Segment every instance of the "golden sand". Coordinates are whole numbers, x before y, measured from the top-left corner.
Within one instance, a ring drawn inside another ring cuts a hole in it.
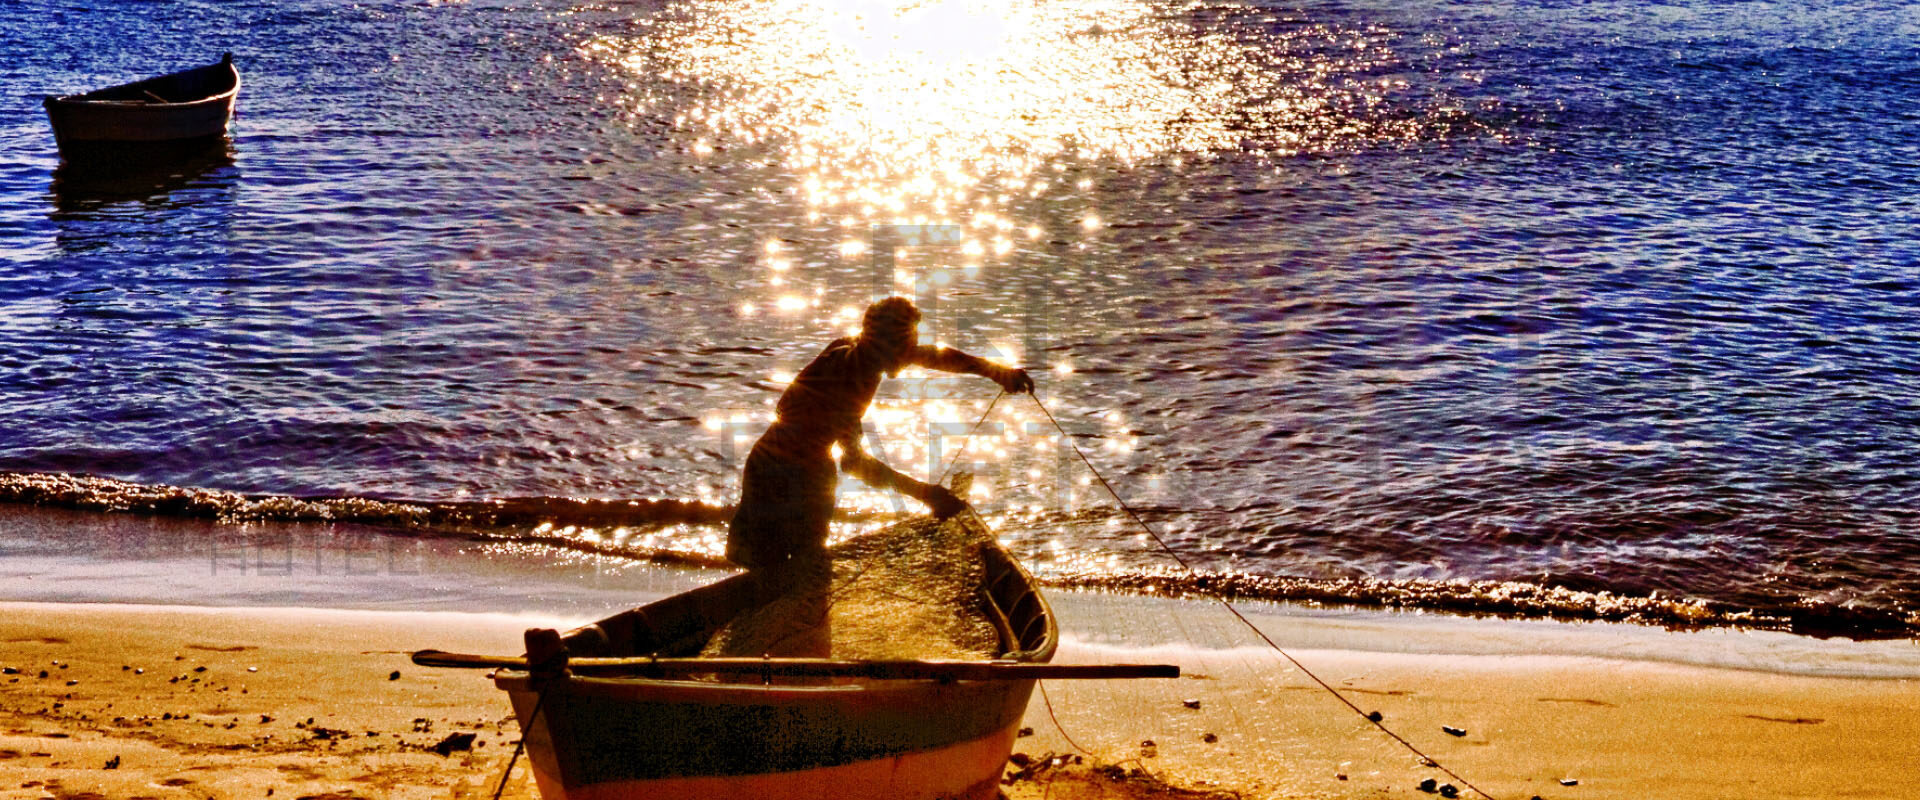
[[[423,647],[482,653],[516,653],[526,626],[566,627],[579,621],[475,614],[0,603],[0,665],[16,671],[0,677],[0,800],[58,798],[240,799],[467,798],[490,796],[518,736],[505,698],[481,672],[414,668],[405,653]],[[1526,642],[1548,627],[1491,621],[1438,631],[1390,616],[1309,620],[1278,610],[1282,642],[1349,637],[1361,621],[1418,651],[1382,652],[1301,645],[1294,654],[1353,699],[1502,800],[1717,800],[1734,797],[1912,799],[1920,756],[1920,683],[1907,678],[1826,677],[1688,665],[1681,656],[1743,639],[1737,632],[1674,633],[1619,627],[1590,627],[1600,656],[1465,654],[1500,636]],[[1045,682],[1060,728],[1037,695],[1015,750],[1032,765],[1050,754],[1082,755],[1081,762],[1031,769],[1005,790],[1014,800],[1106,797],[1421,798],[1420,780],[1447,777],[1420,765],[1295,672],[1259,649],[1193,649],[1170,633],[1158,649],[1120,651],[1088,639],[1100,623],[1139,611],[1198,637],[1212,621],[1205,605],[1140,599],[1119,602],[1055,593],[1067,637],[1056,663],[1159,659],[1181,664],[1186,675],[1173,681]],[[533,795],[517,768],[505,796]],[[1847,647],[1809,641],[1814,660]],[[444,744],[464,733],[474,735],[468,750]]]

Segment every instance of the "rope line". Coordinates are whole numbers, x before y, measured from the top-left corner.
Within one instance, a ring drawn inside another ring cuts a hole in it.
[[[975,434],[988,418],[1001,398],[1005,397],[1007,393],[1003,388],[989,404],[981,416],[969,430],[963,440],[962,445],[938,478],[934,481],[936,485],[944,485],[947,477],[958,464]]]
[[[521,737],[517,740],[516,745],[505,771],[502,775],[500,782],[493,794],[493,800],[500,800],[509,781],[515,765],[525,747],[528,730],[536,724],[546,696],[546,691],[543,687],[536,690],[536,703],[523,728]]]
[[[1066,743],[1074,749],[1098,762],[1100,757],[1075,741],[1059,720],[1050,699],[1044,680],[1036,680],[1035,684],[1039,690],[1050,721]],[[942,485],[963,456],[974,435],[989,417],[1000,399],[1004,398],[1008,392],[1002,390],[989,404],[981,416],[970,429],[960,448],[936,482]],[[971,505],[967,504],[964,509],[983,528],[991,532],[991,528]],[[1050,794],[1052,778],[1050,775],[1046,794]]]
[[[1090,758],[1094,758],[1096,762],[1100,761],[1100,757],[1074,741],[1058,720],[1043,680],[1035,680],[1036,685],[1040,690],[1046,710],[1050,720],[1066,742],[1072,747]]]
[[[1226,598],[1215,598],[1221,605],[1264,642],[1355,714],[1422,759],[1421,763],[1431,765],[1487,800],[1496,800],[1493,796],[1475,785],[1372,717],[1305,666],[1249,620]],[[1161,537],[1157,530],[1143,520],[1093,464],[1037,395],[1030,395],[1037,406],[1106,490],[1137,524],[1190,575],[1198,573],[1184,558]]]

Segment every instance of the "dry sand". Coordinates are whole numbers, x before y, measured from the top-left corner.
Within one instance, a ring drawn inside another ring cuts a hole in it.
[[[571,621],[475,614],[0,603],[0,665],[18,671],[0,677],[0,798],[453,798],[490,796],[516,735],[506,701],[479,672],[414,668],[404,654],[421,647],[484,653],[517,653],[522,628]],[[1561,630],[1542,623],[1468,622],[1434,625],[1430,618],[1290,615],[1278,607],[1258,620],[1312,669],[1444,763],[1498,798],[1920,798],[1920,683],[1909,677],[1836,677],[1694,665],[1773,659],[1787,670],[1907,676],[1907,643],[1755,642],[1738,633],[1674,634],[1613,626]],[[1243,642],[1204,605],[1064,595],[1054,599],[1070,635],[1059,661],[1174,660],[1188,672],[1176,681],[1047,683],[1059,728],[1037,694],[1018,751],[1031,758],[1078,752],[1061,731],[1092,754],[1055,769],[1037,762],[1007,789],[1011,797],[1421,797],[1420,780],[1455,781],[1414,759],[1268,651]],[[452,734],[475,734],[471,749],[433,750]],[[1178,789],[1155,790],[1150,780],[1110,780],[1110,776],[1155,774]],[[526,798],[532,791],[516,772],[506,795]],[[1569,655],[1528,654],[1529,641]],[[1161,629],[1130,621],[1153,610]]]
[[[114,798],[438,798],[478,796],[478,782],[511,752],[515,730],[504,698],[478,673],[423,669],[410,664],[406,654],[425,645],[474,652],[518,652],[521,628],[552,621],[458,614],[5,603],[0,608],[0,664],[20,671],[0,681],[0,798]],[[429,748],[456,732],[477,733],[472,749],[443,756]]]

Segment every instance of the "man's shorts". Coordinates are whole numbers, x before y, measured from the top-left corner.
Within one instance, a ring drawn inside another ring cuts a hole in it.
[[[838,468],[829,456],[804,462],[770,456],[757,447],[749,454],[743,474],[741,499],[730,525],[726,556],[732,562],[751,569],[776,566],[800,551],[818,551],[824,549],[834,508]]]

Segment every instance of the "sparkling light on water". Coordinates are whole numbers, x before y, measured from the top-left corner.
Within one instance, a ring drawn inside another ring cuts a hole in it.
[[[1242,149],[1281,154],[1326,147],[1344,140],[1411,137],[1416,125],[1361,121],[1350,110],[1381,101],[1372,91],[1330,86],[1335,78],[1390,62],[1393,56],[1363,33],[1306,25],[1289,28],[1280,41],[1244,41],[1188,23],[1196,4],[1092,0],[1041,3],[1035,0],[777,0],[771,2],[701,1],[633,36],[596,36],[582,47],[586,54],[634,75],[628,103],[637,116],[670,111],[697,146],[773,146],[801,180],[805,202],[818,212],[865,221],[991,221],[1012,196],[1038,196],[1054,186],[1067,157],[1094,157],[1125,165],[1170,153],[1202,154]],[[1288,41],[1351,40],[1344,51],[1289,55]]]
[[[1914,199],[1913,40],[1901,8],[1764,3],[1649,21],[1645,3],[1283,3],[1267,0],[857,3],[723,0],[171,4],[0,3],[0,46],[25,93],[72,91],[119,82],[210,50],[235,49],[247,78],[230,159],[124,190],[56,174],[53,138],[32,103],[0,108],[0,148],[20,156],[0,177],[0,252],[18,262],[0,296],[6,470],[113,476],[151,487],[205,487],[286,497],[682,499],[732,503],[743,457],[784,384],[876,294],[910,294],[929,311],[924,338],[1028,367],[1073,438],[1060,438],[1025,398],[1004,399],[966,451],[982,508],[1026,561],[1084,558],[1087,571],[1142,577],[1142,547],[1065,445],[1079,444],[1186,554],[1249,574],[1408,581],[1487,580],[1713,600],[1766,609],[1920,608],[1912,501]],[[996,389],[984,380],[908,372],[882,390],[868,447],[900,469],[929,478],[945,468]],[[594,549],[718,553],[713,520],[661,530],[587,507],[569,536]],[[114,508],[121,489],[81,484],[63,503]],[[892,508],[848,479],[847,509]]]
[[[1031,203],[1072,196],[1080,207],[1061,234],[1086,240],[1106,228],[1093,179],[1071,174],[1091,162],[1113,167],[1239,152],[1265,158],[1352,143],[1415,138],[1418,122],[1366,122],[1353,111],[1380,102],[1379,86],[1349,86],[1339,77],[1390,63],[1394,56],[1369,32],[1295,23],[1272,39],[1244,39],[1194,21],[1208,9],[1196,3],[1005,0],[703,0],[648,19],[637,34],[595,35],[580,48],[586,57],[631,76],[621,104],[635,121],[670,116],[687,151],[702,159],[742,150],[769,153],[790,177],[764,189],[796,198],[808,222],[835,224],[846,233],[830,251],[844,265],[893,256],[893,292],[914,296],[975,295],[997,278],[986,266],[1018,259],[1057,223],[1036,215]],[[981,472],[972,501],[1010,509],[1069,512],[1088,495],[1074,490],[1058,438],[1027,400],[1006,399],[987,422],[992,435],[962,435],[984,412],[993,387],[980,381],[952,397],[952,377],[908,371],[868,415],[870,450],[900,470],[933,480],[964,445],[967,471]],[[757,257],[765,294],[740,304],[742,318],[771,307],[792,331],[816,330],[829,337],[858,331],[858,309],[795,289],[828,284],[836,262],[813,260],[773,237]],[[1064,357],[1021,353],[1013,341],[991,341],[990,354],[1059,384],[1075,373]],[[859,512],[918,511],[918,504],[843,480],[841,507]],[[1128,459],[1140,443],[1115,410],[1096,449],[1117,461]],[[954,231],[876,254],[875,227],[895,225]],[[1005,319],[1022,310],[975,302],[947,312]],[[750,424],[733,423],[744,444],[771,419],[764,411]],[[804,364],[798,361],[775,371],[784,377]]]

